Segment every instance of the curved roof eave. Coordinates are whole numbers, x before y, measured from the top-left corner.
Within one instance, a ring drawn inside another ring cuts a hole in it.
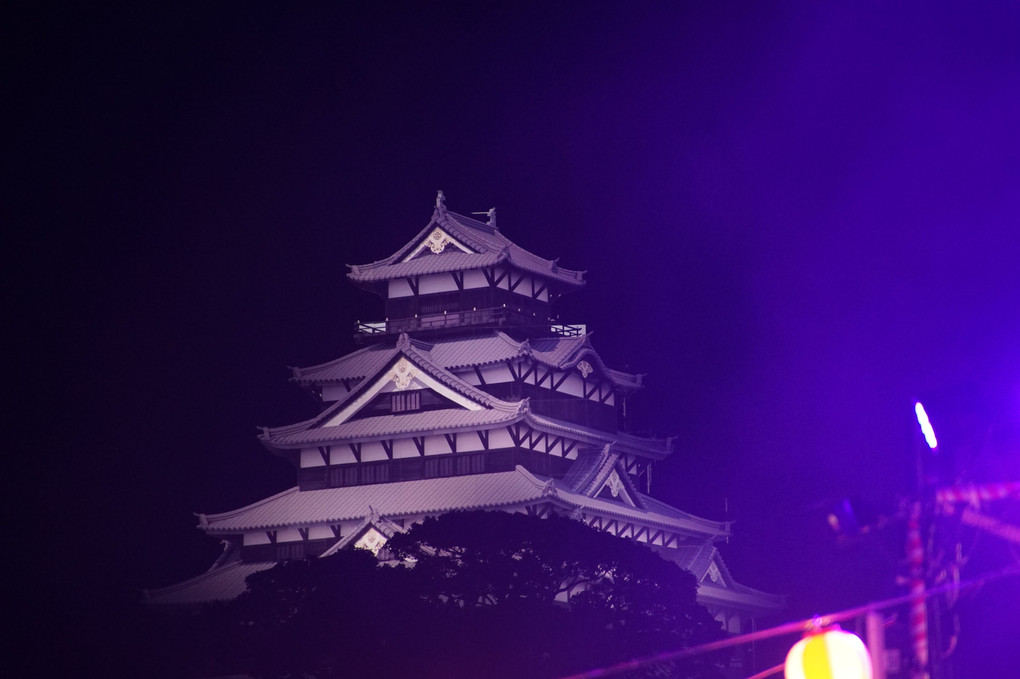
[[[504,261],[530,273],[548,278],[569,287],[579,288],[584,286],[584,271],[563,268],[558,265],[558,260],[548,260],[528,251],[512,242],[495,227],[466,216],[437,207],[426,227],[417,233],[408,243],[386,258],[362,265],[349,265],[348,278],[359,285],[375,287],[388,277],[404,277],[405,273],[387,274],[384,269],[408,263],[403,260],[438,226],[486,260],[467,267],[474,269],[492,265]],[[420,266],[433,266],[436,264],[425,264]],[[457,268],[464,268],[462,263]]]

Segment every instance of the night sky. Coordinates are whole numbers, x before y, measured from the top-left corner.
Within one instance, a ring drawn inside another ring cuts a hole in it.
[[[438,188],[458,214],[497,208],[500,230],[524,248],[589,274],[586,289],[561,300],[561,320],[587,324],[606,363],[646,375],[647,390],[630,405],[639,430],[676,437],[675,456],[655,469],[653,494],[697,514],[737,522],[725,555],[739,581],[790,597],[787,620],[903,593],[893,582],[902,545],[896,522],[847,544],[826,531],[826,507],[848,498],[862,525],[877,523],[915,490],[915,457],[924,445],[912,412],[915,399],[924,400],[941,439],[946,479],[1020,481],[1020,6],[1015,3],[792,3],[542,2],[433,4],[212,2],[110,7],[41,3],[4,21],[5,266],[16,402],[7,484],[17,554],[32,578],[27,599],[37,611],[98,610],[143,588],[170,584],[206,570],[219,548],[197,530],[193,513],[233,509],[293,485],[293,472],[256,442],[256,426],[287,424],[313,415],[316,404],[288,381],[290,367],[318,364],[350,351],[355,320],[382,320],[382,302],[345,282],[346,267],[387,257],[428,223]],[[977,571],[1016,561],[1016,553],[968,533]],[[1020,604],[1017,578],[969,598],[974,610]],[[996,515],[1020,522],[1018,507],[1003,504]]]

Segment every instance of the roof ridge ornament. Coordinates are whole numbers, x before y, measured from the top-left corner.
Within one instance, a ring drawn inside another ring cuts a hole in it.
[[[445,196],[443,190],[438,190],[437,192],[435,208],[441,214],[446,214]]]
[[[487,220],[486,225],[490,227],[494,230],[498,230],[496,223],[496,208],[492,207],[487,211],[474,211],[470,214],[477,215],[487,215]]]
[[[554,480],[551,478],[544,483],[542,490],[542,497],[558,497],[556,486]]]

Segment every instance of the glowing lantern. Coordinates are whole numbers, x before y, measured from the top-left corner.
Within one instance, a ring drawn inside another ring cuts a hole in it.
[[[788,653],[785,664],[785,679],[872,679],[872,666],[868,651],[861,639],[852,633],[846,632],[835,626],[809,634],[795,644]]]

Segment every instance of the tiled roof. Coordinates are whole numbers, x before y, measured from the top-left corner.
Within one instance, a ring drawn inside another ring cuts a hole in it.
[[[337,441],[351,442],[405,434],[428,433],[432,434],[449,433],[466,429],[482,428],[519,420],[523,401],[515,411],[499,408],[476,410],[454,409],[423,411],[350,420],[334,426],[312,427],[281,434],[272,429],[263,439],[275,446],[288,447],[306,444],[319,444]]]
[[[274,444],[291,435],[302,435],[311,430],[323,430],[322,436],[330,437],[325,430],[333,430],[337,436],[345,435],[346,430],[338,430],[319,426],[327,422],[375,384],[385,368],[402,355],[424,373],[468,399],[489,409],[506,413],[518,413],[524,406],[522,401],[510,402],[499,399],[459,378],[430,360],[419,348],[423,343],[411,339],[405,334],[400,334],[395,347],[380,352],[386,356],[374,355],[370,359],[375,365],[375,372],[368,374],[371,379],[362,379],[354,389],[320,413],[305,421],[273,428],[265,428],[260,438],[266,443]],[[368,430],[374,427],[396,426],[400,428],[392,431],[379,431],[375,434],[357,434],[357,436],[368,436],[402,432],[415,431],[418,424],[409,416],[395,416],[401,421],[385,424],[386,417],[366,418],[371,423],[360,425]],[[422,417],[438,417],[441,423],[443,416],[435,414],[447,411],[426,411],[418,414]],[[489,417],[500,418],[499,414],[491,413]],[[356,428],[353,421],[343,423]],[[454,423],[452,427],[466,426]],[[327,439],[314,439],[319,442]]]
[[[583,276],[584,272],[560,268],[556,261],[539,257],[518,246],[505,237],[498,229],[469,217],[450,212],[437,206],[428,225],[406,245],[388,258],[364,265],[350,265],[348,276],[352,281],[369,283],[403,277],[458,270],[480,269],[505,261],[520,269],[562,282],[572,287],[581,287],[584,283]],[[445,252],[439,255],[426,255],[401,261],[417,247],[437,226],[474,251],[473,253],[457,252]]]
[[[522,467],[517,467],[514,471],[317,490],[301,491],[296,487],[238,510],[201,517],[201,527],[209,533],[230,534],[254,530],[267,530],[290,526],[327,525],[366,517],[374,510],[380,517],[401,517],[421,515],[436,515],[457,510],[497,508],[528,504],[544,499],[554,499],[564,505],[608,516],[614,516],[653,526],[711,537],[729,535],[729,524],[702,519],[673,508],[668,514],[657,510],[663,505],[656,502],[656,510],[644,510],[575,493],[554,480],[534,475]]]
[[[611,443],[615,452],[634,454],[645,458],[662,459],[671,452],[671,440],[642,438],[622,433],[607,432],[536,415],[528,409],[527,400],[515,403],[499,402],[499,407],[479,410],[455,409],[424,411],[395,415],[383,415],[347,421],[341,424],[327,427],[317,426],[319,418],[293,425],[265,430],[258,438],[270,449],[290,449],[310,445],[356,442],[401,435],[405,437],[416,435],[450,433],[520,422],[525,422],[535,430],[555,435],[565,435],[591,445],[603,446]]]
[[[144,590],[145,603],[152,605],[181,606],[196,605],[209,602],[233,600],[246,590],[245,580],[249,575],[276,566],[275,562],[244,563],[239,560],[214,568],[200,575],[180,583],[163,588]]]
[[[341,521],[359,519],[369,515],[373,509],[381,516],[435,515],[455,510],[496,508],[541,498],[544,484],[528,474],[517,471],[495,473],[305,491],[293,488],[243,508],[229,512],[206,515],[204,529],[211,533],[235,533],[247,530],[270,529],[294,525],[334,524]]]
[[[537,363],[562,369],[573,367],[583,358],[595,363],[616,385],[634,388],[641,387],[641,376],[610,369],[604,365],[592,346],[588,335],[566,338],[545,338],[519,342],[498,330],[487,336],[439,341],[431,344],[409,339],[410,346],[419,356],[442,368],[449,370],[466,367],[487,365],[513,359],[524,354],[530,355]],[[292,380],[300,384],[323,384],[367,377],[383,369],[394,356],[396,349],[391,345],[373,345],[329,362],[304,368],[295,368]]]
[[[594,498],[567,490],[562,490],[557,486],[556,497],[568,504],[602,515],[619,517],[645,524],[714,538],[728,536],[730,532],[729,524],[701,518],[666,505],[672,512],[661,512],[664,503],[656,502],[654,507],[645,501],[652,499],[647,496],[639,493],[639,497],[648,509],[635,508],[625,504]]]
[[[718,553],[718,549],[708,540],[700,544],[680,546],[677,550],[677,555],[673,560],[686,570],[690,571],[699,582],[705,576],[713,560]]]
[[[396,350],[393,345],[374,344],[328,362],[304,368],[292,368],[293,375],[291,380],[300,384],[320,384],[330,382],[340,382],[346,379],[360,379],[376,373],[384,368],[395,356]]]
[[[596,445],[612,444],[614,451],[624,453],[635,453],[643,457],[651,457],[655,459],[661,459],[669,455],[672,450],[672,439],[665,439],[643,438],[620,432],[610,432],[594,429],[541,416],[529,411],[524,419],[537,430],[554,434],[566,434]]]

